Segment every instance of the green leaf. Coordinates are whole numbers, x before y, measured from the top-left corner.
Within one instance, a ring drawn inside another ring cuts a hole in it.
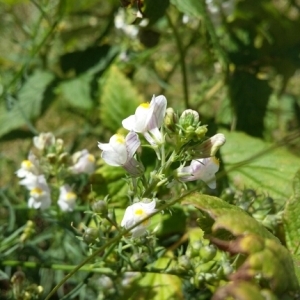
[[[171,0],[171,3],[176,6],[179,11],[190,16],[199,17],[201,16],[202,8],[201,0],[184,0],[186,1],[178,0]]]
[[[292,197],[286,203],[284,212],[283,217],[283,222],[285,231],[286,241],[288,247],[291,252],[300,259],[300,201],[300,169],[296,174],[294,178],[293,187],[294,193]]]
[[[146,273],[139,282],[139,286],[135,288],[131,298],[130,299],[145,299],[162,300],[160,299],[176,300],[185,299],[182,293],[181,280],[180,278],[174,275],[154,273]],[[157,260],[152,267],[158,268],[163,270],[170,268],[172,264],[169,265],[171,259],[173,258],[163,257]]]
[[[30,125],[31,120],[36,118],[41,114],[42,103],[44,99],[44,93],[47,87],[54,77],[52,73],[45,71],[38,70],[32,74],[24,84],[20,90],[17,96],[17,100],[13,102],[13,107],[8,111],[4,102],[1,103],[0,110],[0,137],[8,133],[12,130],[16,129],[26,124]]]
[[[243,133],[237,132],[231,132],[223,131],[226,137],[226,144],[221,148],[222,160],[224,163],[226,172],[232,184],[238,189],[251,188],[270,196],[274,198],[275,202],[279,205],[283,205],[288,197],[292,194],[292,188],[290,184],[294,176],[300,165],[300,159],[284,148],[271,148],[271,144],[265,142],[260,139],[251,137]]]
[[[271,290],[279,294],[291,291],[295,291],[299,288],[297,279],[295,272],[292,258],[287,249],[282,246],[278,239],[267,230],[258,222],[243,210],[216,197],[195,193],[185,197],[181,204],[193,205],[197,208],[209,214],[215,221],[212,227],[214,232],[220,229],[225,229],[238,238],[235,240],[225,241],[215,238],[211,238],[211,241],[224,250],[230,253],[235,254],[240,253],[249,255],[236,272],[230,276],[230,280],[234,281],[243,280],[248,280],[259,274],[269,282]]]
[[[145,102],[142,97],[138,94],[137,90],[133,87],[132,83],[126,77],[116,66],[112,66],[108,72],[105,79],[102,83],[103,86],[101,94],[100,105],[100,118],[102,122],[102,125],[110,129],[115,133],[121,126],[122,120],[126,118],[130,115],[134,113],[136,108],[141,102]]]
[[[234,299],[245,300],[263,300],[268,299],[273,300],[277,300],[277,296],[276,298],[270,291],[266,290],[263,291],[263,295],[261,290],[258,286],[253,283],[243,281],[239,281],[237,282],[232,282],[226,285],[221,287],[216,291],[214,295],[214,299],[218,300],[220,299],[224,299],[230,296]],[[268,298],[264,297],[268,295]]]
[[[64,100],[65,100],[71,105],[78,108],[83,109],[88,109],[92,108],[93,104],[91,97],[90,90],[90,83],[92,79],[92,75],[85,72],[82,76],[76,77],[72,79],[64,81],[59,85],[58,89],[62,96]]]
[[[197,208],[208,213],[211,218],[215,220],[215,221],[212,227],[212,231],[216,231],[220,229],[224,229],[230,232],[235,236],[239,236],[248,233],[256,234],[260,236],[274,240],[278,242],[280,241],[262,225],[243,210],[237,207],[226,202],[219,198],[207,195],[196,193],[184,197],[182,204],[189,205],[193,205]]]
[[[149,19],[149,23],[152,24],[156,22],[157,20],[165,15],[165,12],[169,5],[169,0],[145,0],[145,9],[143,12],[146,18]]]

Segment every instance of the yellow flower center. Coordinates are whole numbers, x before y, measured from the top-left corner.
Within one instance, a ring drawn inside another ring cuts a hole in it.
[[[139,217],[146,217],[147,215],[145,211],[143,209],[139,208],[140,209],[136,209],[134,212],[135,215]],[[142,224],[145,226],[147,226],[149,224],[149,220],[145,220]]]
[[[148,109],[150,107],[150,103],[148,102],[140,104],[140,107],[146,109]]]
[[[91,154],[88,155],[88,160],[93,163],[94,161],[95,163],[95,157]]]
[[[68,192],[66,195],[66,199],[68,200],[72,200],[76,199],[76,194],[72,192]]]
[[[31,169],[33,165],[31,161],[27,160],[23,160],[25,161],[22,161],[21,167],[24,169],[28,169],[27,170]]]
[[[33,197],[35,195],[39,196],[43,194],[43,190],[38,187],[34,188],[30,191],[30,193]]]
[[[125,143],[125,139],[123,135],[119,134],[116,134],[115,136],[115,140],[117,143],[124,144]]]

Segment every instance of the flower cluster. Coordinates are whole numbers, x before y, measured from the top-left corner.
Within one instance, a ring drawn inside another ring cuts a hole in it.
[[[211,189],[216,189],[216,173],[219,169],[219,161],[215,156],[218,150],[225,142],[225,136],[219,133],[210,138],[206,138],[207,126],[201,124],[198,112],[190,109],[185,110],[179,117],[172,108],[167,108],[167,99],[161,95],[153,98],[150,103],[143,103],[138,106],[134,114],[126,118],[122,122],[123,127],[129,131],[127,135],[115,134],[110,138],[109,143],[98,143],[98,147],[102,150],[101,157],[108,165],[124,168],[133,179],[133,190],[129,194],[135,196],[131,204],[126,210],[120,226],[128,229],[136,225],[131,231],[133,237],[138,237],[144,235],[149,224],[149,217],[157,210],[155,206],[161,202],[155,196],[160,186],[170,187],[172,182],[182,183],[185,187],[185,182],[201,180]],[[147,181],[146,168],[141,159],[143,146],[150,147],[155,151],[158,161],[157,169],[151,172]],[[180,166],[174,170],[174,165],[179,162]],[[147,197],[152,194],[152,201]],[[149,144],[143,145],[144,141]]]
[[[29,191],[28,207],[30,208],[43,210],[49,208],[52,202],[52,189],[59,189],[59,196],[57,200],[57,204],[60,209],[65,212],[74,210],[77,196],[72,189],[64,180],[69,176],[75,176],[82,173],[93,174],[95,167],[95,158],[85,149],[74,154],[72,160],[68,159],[70,153],[64,152],[63,141],[60,139],[56,139],[54,135],[50,133],[43,133],[33,138],[33,143],[35,147],[29,154],[27,159],[22,162],[20,167],[16,172],[17,177],[21,178],[19,183]]]

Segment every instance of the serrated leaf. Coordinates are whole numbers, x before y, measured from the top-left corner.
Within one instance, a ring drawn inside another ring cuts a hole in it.
[[[209,214],[209,216],[215,220],[212,228],[214,232],[220,229],[224,229],[230,232],[235,236],[245,235],[250,233],[274,240],[278,242],[280,241],[262,225],[243,210],[236,206],[230,204],[226,202],[219,198],[207,195],[196,193],[183,197],[182,204],[193,205],[197,208]]]
[[[104,81],[101,94],[100,105],[100,118],[102,122],[102,125],[110,129],[115,133],[121,126],[122,120],[126,118],[135,112],[135,110],[140,103],[145,102],[134,87],[130,81],[116,66],[112,66],[108,72]]]
[[[278,205],[283,205],[288,197],[292,194],[292,188],[290,184],[294,176],[300,165],[300,158],[294,155],[284,148],[273,148],[270,150],[271,145],[265,142],[260,139],[251,137],[241,132],[231,132],[223,131],[226,137],[226,144],[221,148],[222,160],[225,166],[225,169],[232,184],[239,189],[252,188],[273,198]],[[257,157],[256,154],[262,154]]]
[[[17,100],[12,102],[12,107],[8,111],[4,102],[1,103],[0,110],[0,136],[3,136],[5,134],[26,124],[33,119],[38,117],[40,115],[42,106],[42,102],[44,99],[44,93],[47,87],[54,77],[52,73],[45,71],[38,70],[32,74],[24,84],[20,90],[17,96]]]
[[[176,6],[178,10],[185,14],[190,15],[188,16],[201,17],[202,7],[201,1],[197,0],[184,0],[186,1],[178,0],[171,0],[171,3]]]
[[[88,109],[92,108],[93,104],[91,97],[90,90],[90,83],[92,79],[92,75],[85,73],[83,75],[64,81],[59,85],[58,89],[63,99],[69,103],[72,106],[82,109]]]

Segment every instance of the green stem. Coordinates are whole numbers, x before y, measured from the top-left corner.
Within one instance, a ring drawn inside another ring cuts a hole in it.
[[[186,67],[185,60],[185,52],[178,32],[176,27],[173,23],[168,13],[166,13],[166,15],[169,25],[173,32],[176,42],[179,54],[179,62],[181,67],[182,75],[182,81],[184,97],[185,108],[187,109],[190,105],[189,104],[189,99],[188,84]]]
[[[104,245],[97,250],[91,255],[84,260],[78,265],[71,270],[70,273],[65,276],[52,290],[45,299],[45,300],[49,300],[62,285],[79,270],[83,268],[86,264],[92,260],[97,257],[99,257],[99,254],[103,252],[106,248],[110,246],[110,248],[108,251],[115,246],[114,244],[118,243],[121,239],[124,236],[129,233],[133,229],[143,223],[149,219],[153,216],[168,208],[181,200],[181,199],[190,194],[198,189],[198,187],[194,187],[196,188],[192,189],[186,193],[178,197],[156,210],[153,214],[149,215],[140,221],[138,222],[133,226],[124,231],[113,238]]]

